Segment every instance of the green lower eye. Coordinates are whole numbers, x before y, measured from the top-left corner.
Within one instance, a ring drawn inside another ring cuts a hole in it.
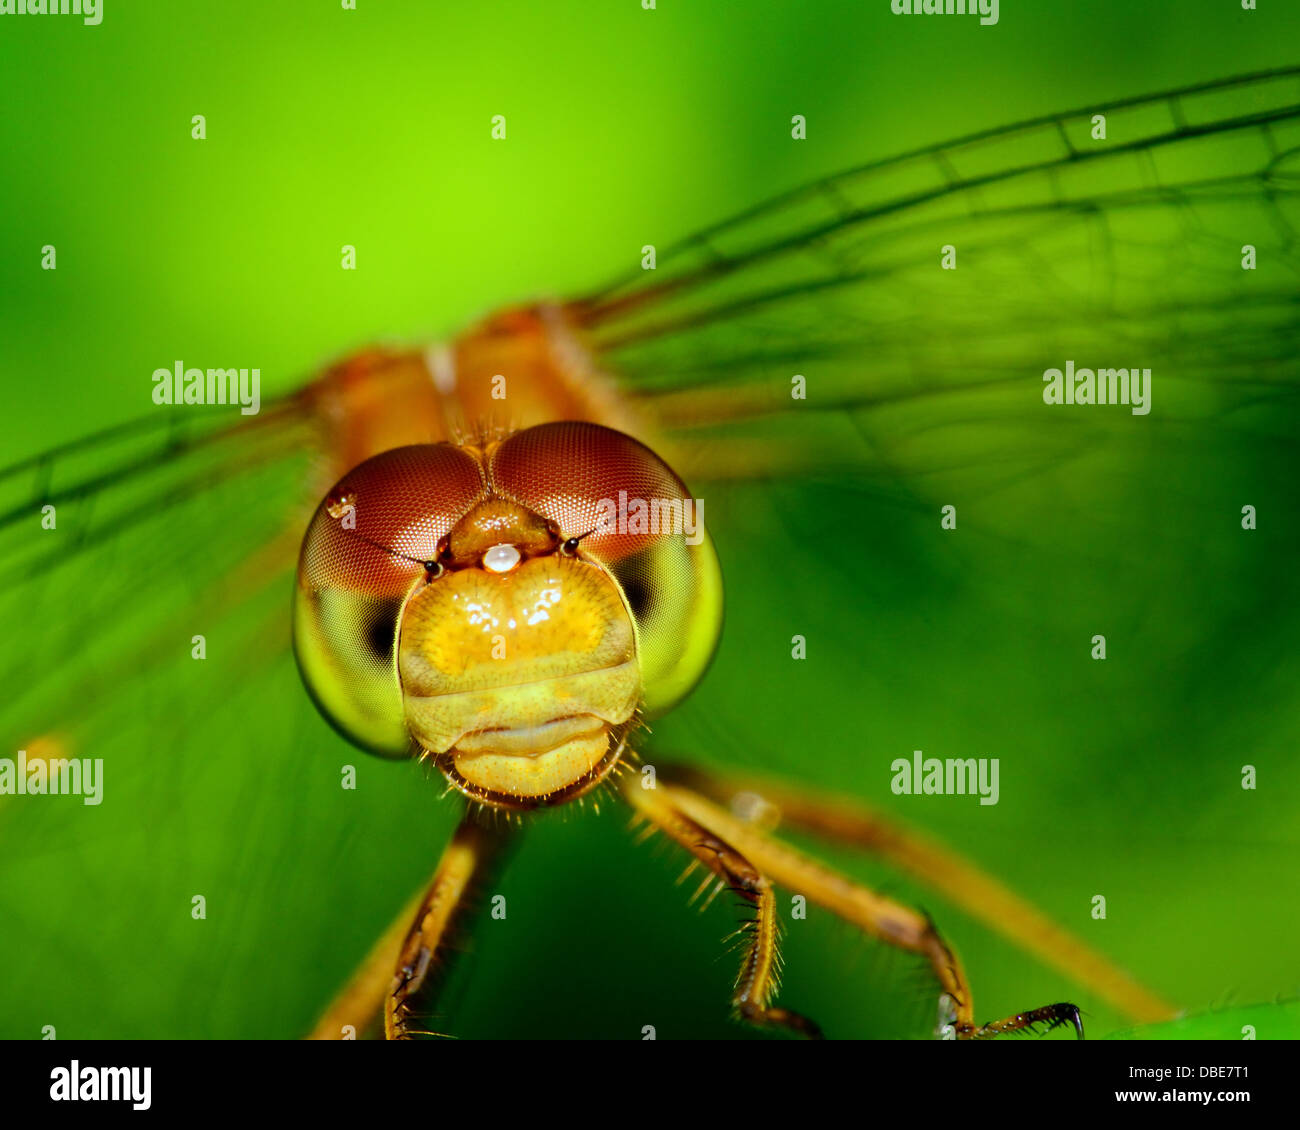
[[[636,625],[645,689],[645,709],[649,718],[665,713],[685,697],[702,676],[712,656],[722,626],[722,576],[711,540],[706,536],[696,545],[688,545],[681,539],[670,539],[612,566]]]

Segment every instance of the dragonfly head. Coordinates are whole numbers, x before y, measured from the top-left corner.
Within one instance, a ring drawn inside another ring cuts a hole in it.
[[[381,755],[429,757],[459,791],[483,803],[514,809],[561,803],[589,791],[618,764],[637,719],[662,713],[686,695],[706,668],[720,630],[721,584],[717,561],[702,522],[701,506],[658,456],[626,435],[597,425],[559,422],[535,427],[480,446],[431,445],[400,448],[364,462],[343,478],[319,506],[303,542],[295,607],[295,646],[305,683],[325,716],[351,741]]]

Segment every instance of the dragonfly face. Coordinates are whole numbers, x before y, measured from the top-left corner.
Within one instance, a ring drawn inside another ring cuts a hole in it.
[[[344,477],[319,506],[303,542],[295,606],[295,643],[303,677],[323,713],[352,741],[382,755],[431,757],[458,790],[481,803],[514,808],[559,804],[588,792],[615,768],[639,713],[659,714],[679,701],[702,675],[719,635],[721,586],[717,560],[693,500],[678,477],[648,448],[620,432],[590,423],[553,423],[463,446],[448,443],[401,448],[370,459]]]

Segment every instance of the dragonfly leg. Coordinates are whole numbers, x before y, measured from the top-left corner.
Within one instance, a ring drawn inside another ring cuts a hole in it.
[[[771,1007],[770,1000],[775,995],[780,971],[779,926],[773,888],[768,879],[742,852],[705,824],[684,814],[662,790],[643,790],[634,784],[625,791],[638,813],[684,848],[752,908],[755,916],[736,933],[744,946],[744,956],[731,1001],[738,1017],[756,1026],[780,1028],[808,1038],[821,1038],[820,1028],[808,1018],[783,1008]]]
[[[985,925],[1078,984],[1082,984],[1137,1021],[1153,1024],[1177,1016],[1176,1009],[988,874],[946,847],[894,822],[862,802],[802,789],[766,776],[706,772],[691,768],[656,764],[659,776],[698,792],[746,823],[771,831],[786,826],[869,851],[926,884]]]
[[[623,789],[626,797],[640,815],[686,848],[757,907],[759,913],[737,990],[739,998],[751,977],[754,988],[753,1003],[763,1013],[794,1017],[794,1022],[783,1025],[809,1035],[820,1033],[801,1017],[766,1006],[774,988],[776,921],[772,882],[803,895],[872,936],[927,960],[942,992],[945,1037],[979,1040],[1010,1032],[1070,1023],[1082,1038],[1077,1008],[1069,1004],[1050,1005],[981,1026],[974,1022],[971,991],[961,963],[925,914],[881,895],[768,835],[765,830],[732,815],[700,792],[667,779],[661,771],[654,788],[643,788],[642,779],[629,778]],[[769,938],[767,954],[760,947]]]
[[[384,1037],[397,1040],[428,1034],[415,1027],[417,1006],[428,1008],[450,966],[451,938],[465,923],[474,891],[486,883],[510,842],[510,829],[467,811],[441,858],[429,886],[417,900],[413,900],[380,940],[313,1030],[312,1039],[337,1039],[348,1026],[356,1033],[368,1032],[382,1011]]]

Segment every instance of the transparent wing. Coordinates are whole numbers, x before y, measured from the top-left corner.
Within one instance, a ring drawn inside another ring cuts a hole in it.
[[[661,254],[656,271],[640,271],[579,304],[592,334],[614,370],[661,424],[691,441],[682,448],[706,476],[837,467],[878,472],[879,481],[943,484],[956,472],[991,489],[1133,433],[1133,420],[1114,411],[1044,411],[1041,376],[1049,367],[1151,367],[1155,399],[1144,437],[1177,446],[1191,421],[1216,418],[1218,439],[1239,437],[1290,450],[1295,432],[1300,285],[1300,69],[1287,69],[1042,118],[834,175],[705,230]],[[807,379],[806,400],[790,395],[795,373]],[[1255,248],[1256,269],[1242,270],[1246,244]],[[941,268],[945,247],[953,249],[956,270]]]
[[[189,655],[192,636],[205,634],[220,616],[255,599],[292,567],[297,546],[284,536],[301,495],[315,437],[304,403],[291,396],[253,417],[189,408],[156,414],[85,437],[0,470],[0,590],[5,622],[30,628],[6,634],[1,671],[10,692],[0,706],[0,727],[10,746],[38,738],[44,727],[85,728],[98,710],[161,658]]]

